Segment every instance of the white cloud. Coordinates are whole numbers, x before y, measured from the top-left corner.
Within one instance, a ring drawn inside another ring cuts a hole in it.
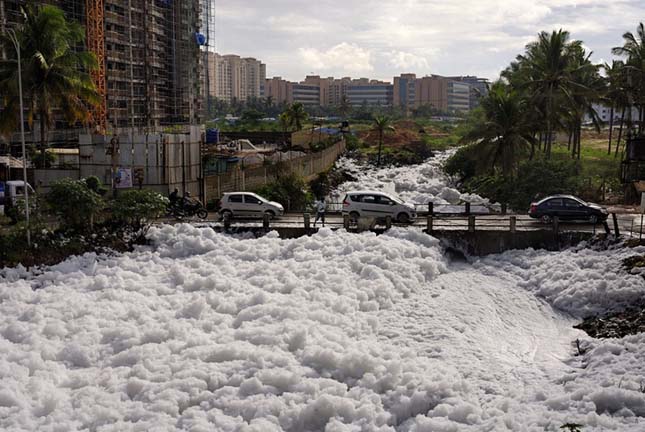
[[[385,55],[389,57],[388,64],[397,69],[404,71],[426,71],[430,69],[430,64],[427,58],[408,52],[394,50]]]
[[[272,74],[299,81],[308,72],[335,75],[355,74],[390,80],[402,70],[419,73],[428,72],[442,74],[476,74],[484,76],[504,68],[541,30],[568,29],[573,39],[582,39],[598,58],[610,56],[610,48],[621,43],[621,34],[628,30],[634,30],[640,17],[645,15],[645,3],[641,0],[489,0],[485,2],[478,0],[400,0],[393,2],[378,0],[320,0],[304,4],[296,0],[244,0],[244,5],[232,0],[218,0],[218,9],[226,12],[218,18],[218,46],[229,52],[236,52],[264,60]]]
[[[313,69],[322,73],[335,70],[355,74],[364,74],[374,72],[374,67],[372,63],[372,55],[370,51],[353,44],[343,42],[334,46],[327,50],[321,50],[314,48],[300,48],[298,52],[302,62]]]

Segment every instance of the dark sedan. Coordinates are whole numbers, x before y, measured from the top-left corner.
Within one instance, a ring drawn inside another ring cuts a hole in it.
[[[529,216],[540,220],[545,223],[550,223],[556,215],[561,220],[574,220],[587,221],[595,224],[599,222],[604,222],[608,216],[607,210],[596,204],[586,202],[576,197],[569,195],[556,195],[545,198],[537,203],[532,203],[529,212]]]

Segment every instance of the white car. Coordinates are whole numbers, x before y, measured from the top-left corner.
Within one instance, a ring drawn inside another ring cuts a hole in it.
[[[251,217],[262,218],[264,214],[268,214],[270,218],[284,215],[284,207],[279,203],[270,201],[254,193],[248,192],[232,192],[224,194],[220,201],[219,213],[223,218],[227,213],[232,217]]]
[[[401,199],[386,193],[378,191],[352,191],[347,193],[343,201],[343,207],[342,211],[343,215],[347,214],[354,220],[364,217],[377,218],[385,218],[389,216],[395,221],[402,223],[408,223],[413,222],[416,218],[416,210],[413,204],[404,203]]]

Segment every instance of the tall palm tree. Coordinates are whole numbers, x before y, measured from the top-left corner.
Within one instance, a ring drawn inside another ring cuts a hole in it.
[[[530,103],[521,93],[500,82],[492,86],[487,96],[482,99],[481,106],[485,117],[461,139],[465,143],[471,143],[475,145],[479,157],[480,169],[494,171],[499,168],[503,176],[513,177],[522,158],[536,142],[533,134]]]
[[[88,123],[91,119],[91,108],[99,103],[99,95],[89,73],[97,67],[96,58],[92,53],[76,49],[83,44],[85,36],[84,28],[76,23],[66,21],[63,10],[49,5],[40,6],[28,5],[21,9],[25,23],[18,29],[17,36],[21,49],[23,87],[27,103],[29,124],[33,125],[34,117],[40,122],[40,139],[41,165],[46,159],[47,131],[53,124],[55,111],[60,110],[70,124],[78,122]],[[0,62],[0,93],[3,97],[5,107],[0,114],[0,132],[9,133],[16,129],[19,119],[17,56],[12,45],[5,35],[2,39],[5,50],[9,55],[8,59]]]
[[[603,67],[606,77],[606,90],[604,96],[604,101],[610,108],[609,130],[608,145],[608,155],[612,153],[612,148],[614,121],[616,110],[624,106],[628,103],[624,79],[624,62],[613,60],[611,64],[605,63]]]
[[[641,22],[637,27],[636,35],[631,32],[627,32],[623,35],[624,43],[622,47],[616,47],[612,49],[612,54],[623,56],[627,58],[625,69],[629,88],[631,86],[630,103],[638,108],[639,117],[638,134],[642,133],[645,114],[645,25]]]
[[[346,95],[343,95],[340,101],[338,108],[338,110],[340,114],[343,119],[346,119],[348,115],[351,110],[351,105]]]
[[[384,134],[389,131],[393,131],[395,130],[391,123],[392,123],[391,119],[386,116],[378,115],[373,118],[373,129],[377,131],[379,135],[379,143],[377,161],[377,166],[381,166],[381,161],[383,141]]]
[[[527,45],[525,55],[518,56],[517,60],[518,64],[517,68],[525,73],[527,78],[524,83],[535,99],[536,103],[544,106],[546,128],[545,149],[546,157],[550,158],[553,133],[558,122],[557,110],[558,106],[558,100],[569,98],[572,89],[576,84],[571,77],[575,75],[575,65],[572,60],[575,52],[580,50],[583,44],[579,41],[571,41],[569,32],[561,29],[552,33],[542,32],[538,35],[538,40]]]
[[[286,113],[290,126],[294,128],[297,132],[303,129],[303,124],[308,118],[308,114],[305,109],[303,104],[299,102],[295,102],[287,108]]]

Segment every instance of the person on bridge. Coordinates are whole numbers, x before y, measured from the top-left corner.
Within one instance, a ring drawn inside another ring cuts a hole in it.
[[[313,226],[315,227],[319,219],[321,220],[323,228],[325,225],[325,215],[326,205],[324,197],[314,203],[314,206],[316,210],[316,215],[315,220]]]

